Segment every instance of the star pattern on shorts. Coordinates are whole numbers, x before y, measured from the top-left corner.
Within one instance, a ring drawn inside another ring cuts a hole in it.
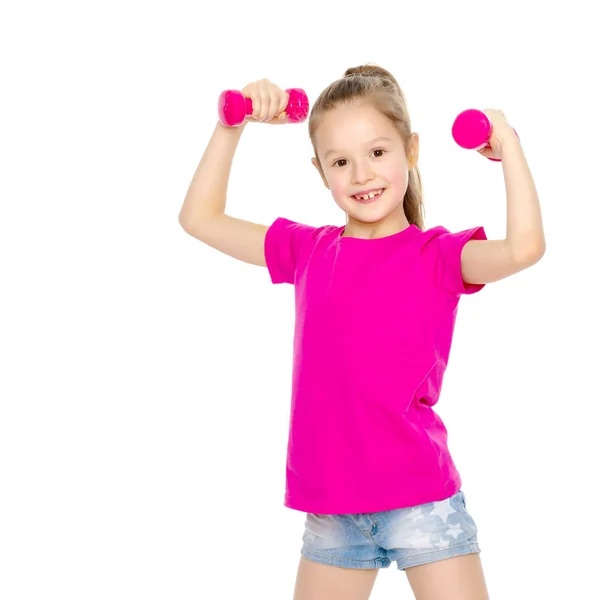
[[[427,547],[431,548],[442,549],[449,547],[452,542],[458,540],[459,536],[465,532],[461,525],[461,518],[457,522],[455,517],[450,519],[450,515],[461,515],[450,502],[435,502],[426,506],[416,506],[406,512],[406,523],[410,524],[405,529],[401,545],[415,549]],[[443,533],[432,530],[432,518],[434,522],[437,516],[444,524]]]

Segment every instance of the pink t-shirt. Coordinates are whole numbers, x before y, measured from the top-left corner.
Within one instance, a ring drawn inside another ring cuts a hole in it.
[[[393,235],[375,239],[341,237],[345,227],[328,226],[314,227],[278,217],[266,232],[264,251],[271,282],[295,285],[295,322],[291,403],[287,457],[285,507],[316,514],[343,514],[385,511],[445,499],[461,489],[461,479],[448,450],[446,427],[433,408],[439,397],[444,373],[446,369],[460,296],[481,290],[485,285],[468,285],[462,279],[460,261],[463,245],[471,239],[487,240],[483,226],[452,233],[440,225],[422,232],[415,224]]]

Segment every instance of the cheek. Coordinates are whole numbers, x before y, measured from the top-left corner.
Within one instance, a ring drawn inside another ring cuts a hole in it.
[[[340,178],[330,177],[329,180],[331,194],[336,198],[343,199],[347,198],[347,192],[348,186],[347,182],[341,180]]]
[[[334,196],[341,199],[347,198],[346,187],[347,186],[339,185],[335,185],[331,187],[331,190]]]
[[[390,168],[386,173],[382,173],[382,175],[386,180],[389,184],[397,189],[405,189],[407,185],[408,180],[408,176],[407,172],[401,169],[395,168]]]

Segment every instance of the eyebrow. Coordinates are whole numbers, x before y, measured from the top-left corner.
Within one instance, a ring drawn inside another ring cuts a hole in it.
[[[368,142],[364,145],[368,145],[372,144],[377,141],[382,140],[388,141],[390,142],[394,141],[392,139],[386,136],[380,136],[376,138],[375,138],[369,142]],[[327,151],[324,155],[325,160],[330,154],[342,152],[334,149],[332,149]]]

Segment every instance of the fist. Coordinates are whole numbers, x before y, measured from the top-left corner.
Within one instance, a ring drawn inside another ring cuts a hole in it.
[[[246,121],[251,120],[258,122],[265,122],[271,124],[282,124],[287,123],[287,117],[285,110],[289,101],[289,94],[275,84],[266,79],[262,79],[248,85],[241,90],[243,96],[252,100],[253,114],[246,117]]]
[[[501,159],[502,151],[502,146],[505,141],[511,139],[518,139],[514,130],[509,124],[503,111],[498,109],[490,109],[483,109],[483,111],[489,119],[491,123],[492,129],[488,145],[478,150],[479,153],[488,158]]]

